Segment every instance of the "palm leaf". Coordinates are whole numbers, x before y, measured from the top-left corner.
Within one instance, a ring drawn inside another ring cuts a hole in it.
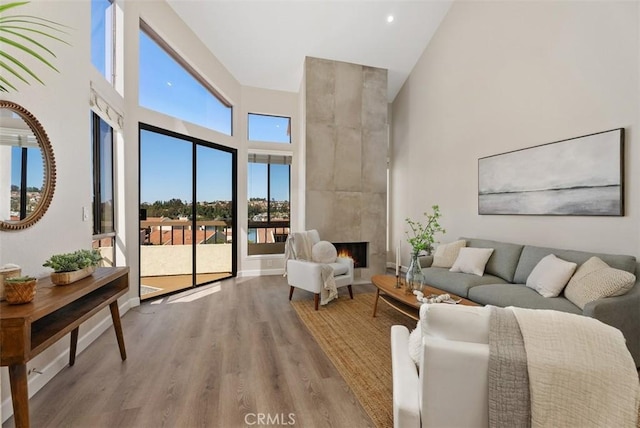
[[[7,33],[12,34],[30,42],[51,55],[51,56],[56,57],[55,53],[34,39],[18,32],[7,28],[8,27],[0,27],[0,32],[4,32]],[[11,27],[9,28],[13,28],[15,27]]]
[[[17,26],[11,25],[5,25],[5,22],[0,20],[0,31],[10,31],[6,29],[13,29],[31,32],[63,43],[67,45],[71,46],[69,43],[62,39],[53,35],[37,29],[26,27]],[[57,30],[56,28],[48,26],[44,26],[53,30]],[[69,34],[68,33],[58,30],[59,31],[65,34]]]
[[[22,69],[30,75],[35,79],[41,83],[44,84],[29,68],[20,61],[14,57],[3,51],[0,51],[0,56],[4,57]],[[13,74],[21,80],[28,84],[30,83],[13,69],[10,64],[5,63],[4,61],[0,61],[0,66],[6,70]]]
[[[19,6],[29,3],[28,1],[25,1],[21,2],[15,2],[2,5],[0,5],[0,13],[1,13],[8,9]]]
[[[58,72],[57,68],[42,55],[50,55],[55,58],[54,52],[36,39],[31,36],[43,37],[70,45],[66,41],[53,34],[57,33],[68,34],[60,28],[70,28],[47,19],[28,15],[0,16],[0,42],[17,50],[24,53],[29,57],[37,60]],[[44,84],[28,66],[2,48],[0,52],[0,57],[4,57],[8,62],[0,61],[0,70],[4,70],[29,85],[26,74],[40,83]],[[15,86],[4,77],[0,77],[0,92],[8,92],[9,88],[16,90]],[[28,0],[0,5],[0,14],[8,10],[28,3]],[[18,69],[14,68],[14,64]]]
[[[34,16],[26,15],[14,15],[10,16],[0,17],[0,25],[9,27],[5,24],[22,23],[53,30],[59,33],[65,34],[69,34],[61,28],[72,28],[65,25],[57,23],[53,21]],[[53,38],[66,44],[70,45],[69,43],[50,34],[42,32],[42,34],[48,37]]]
[[[13,46],[18,49],[19,49],[28,53],[35,58],[36,58],[54,70],[58,71],[55,66],[54,66],[48,61],[38,53],[26,46],[22,44],[13,41],[2,36],[0,36],[0,41]],[[6,52],[0,51],[0,55]]]
[[[8,92],[8,89],[5,87],[7,86],[14,90],[17,90],[15,86],[14,86],[1,75],[0,76],[0,86],[0,92]]]

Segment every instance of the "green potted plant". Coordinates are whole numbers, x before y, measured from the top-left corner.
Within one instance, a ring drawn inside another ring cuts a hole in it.
[[[52,282],[57,285],[62,285],[70,283],[91,275],[102,259],[99,251],[95,249],[90,250],[78,250],[74,252],[54,255],[49,258],[42,266],[53,268],[54,272],[51,275]]]
[[[18,277],[4,278],[5,298],[9,304],[22,304],[30,302],[35,298],[37,279],[31,276],[16,276]]]
[[[438,221],[441,215],[438,205],[432,205],[433,213],[424,212],[426,221],[423,223],[406,218],[406,221],[411,230],[411,234],[406,231],[408,243],[412,246],[411,257],[411,263],[407,272],[406,280],[409,291],[417,290],[421,292],[424,285],[424,275],[418,260],[418,256],[424,251],[429,256],[432,251],[436,233],[446,233],[446,229],[442,228]]]

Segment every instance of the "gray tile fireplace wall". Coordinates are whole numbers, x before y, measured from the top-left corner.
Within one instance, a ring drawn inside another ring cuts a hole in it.
[[[306,159],[306,229],[318,229],[322,239],[334,242],[369,242],[368,266],[357,270],[356,274],[367,281],[373,274],[385,272],[386,262],[386,177],[388,141],[387,70],[383,69],[335,61],[306,57],[305,63]]]

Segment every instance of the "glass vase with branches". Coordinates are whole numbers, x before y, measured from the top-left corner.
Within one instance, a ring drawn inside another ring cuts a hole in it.
[[[435,238],[435,233],[446,233],[446,229],[442,228],[438,221],[441,216],[441,213],[438,205],[432,205],[432,213],[424,212],[425,221],[423,222],[413,220],[406,217],[406,221],[412,232],[406,232],[407,236],[407,242],[411,245],[413,254],[418,255],[423,252],[424,252],[430,255],[433,249],[433,244],[436,243]]]

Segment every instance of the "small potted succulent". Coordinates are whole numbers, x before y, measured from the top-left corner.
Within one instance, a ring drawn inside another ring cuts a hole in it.
[[[91,275],[95,271],[95,267],[99,264],[102,258],[98,250],[95,249],[91,250],[78,250],[71,253],[59,254],[51,256],[42,266],[53,268],[55,270],[51,275],[52,282],[57,285],[63,285],[71,283]]]
[[[35,298],[37,280],[35,277],[27,276],[15,276],[17,277],[4,278],[5,298],[8,304],[22,304],[30,302]]]

